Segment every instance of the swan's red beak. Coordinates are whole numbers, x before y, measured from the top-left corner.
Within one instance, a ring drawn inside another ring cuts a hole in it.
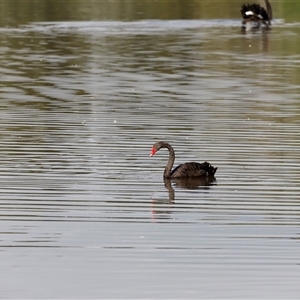
[[[150,152],[150,156],[151,158],[154,154],[155,156],[155,153],[158,151],[153,147]]]

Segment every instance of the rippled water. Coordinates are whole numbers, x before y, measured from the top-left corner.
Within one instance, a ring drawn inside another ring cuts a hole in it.
[[[300,56],[298,52],[299,27],[277,22],[272,31],[241,34],[238,21],[146,21],[142,22],[101,22],[37,23],[15,29],[1,29],[1,124],[0,193],[1,223],[0,246],[2,272],[1,278],[1,295],[5,298],[204,298],[295,298],[300,297],[299,278],[299,217],[300,163],[299,144],[299,78]],[[206,160],[218,167],[214,182],[163,181],[162,175],[168,152],[162,149],[155,157],[149,158],[152,143],[165,139],[175,147],[177,163]]]

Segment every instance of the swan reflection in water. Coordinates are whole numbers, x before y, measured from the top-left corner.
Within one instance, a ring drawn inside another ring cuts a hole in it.
[[[169,219],[172,212],[173,207],[175,207],[175,193],[177,189],[192,190],[197,190],[201,191],[205,190],[208,191],[212,185],[216,185],[216,178],[212,176],[208,177],[192,178],[175,178],[177,179],[164,178],[164,185],[168,192],[168,198],[160,199],[152,199],[152,220],[161,219]]]
[[[164,184],[169,194],[169,200],[170,204],[171,202],[173,203],[175,199],[175,191],[172,185],[172,183],[177,187],[190,190],[205,189],[209,189],[211,185],[215,185],[216,183],[216,178],[212,176],[210,177],[190,178],[182,178],[170,179],[164,178]]]
[[[194,190],[197,189],[209,189],[209,186],[214,185],[212,184],[216,182],[216,177],[202,177],[198,178],[184,178],[168,179],[164,179],[165,186],[168,190],[171,185],[171,189],[172,187],[172,182],[174,183],[176,187],[180,187],[181,188]]]

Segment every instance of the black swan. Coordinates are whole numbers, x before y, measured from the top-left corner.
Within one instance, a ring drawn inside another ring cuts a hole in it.
[[[241,8],[241,14],[243,19],[242,23],[243,27],[247,27],[248,24],[250,28],[253,28],[252,24],[254,24],[254,28],[259,28],[262,22],[268,29],[271,24],[272,16],[272,8],[270,2],[267,0],[265,0],[266,9],[260,5],[258,4],[243,4]]]
[[[167,148],[169,151],[169,159],[164,171],[164,178],[186,178],[205,177],[214,176],[218,168],[213,167],[210,163],[206,162],[202,163],[193,162],[189,162],[179,165],[171,171],[175,160],[175,153],[173,148],[170,144],[166,142],[161,141],[154,144],[151,150],[150,155],[151,156],[155,155],[156,152],[162,148]]]

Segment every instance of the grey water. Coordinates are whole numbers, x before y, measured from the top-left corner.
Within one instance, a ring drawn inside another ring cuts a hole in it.
[[[0,28],[0,59],[1,63],[0,102],[1,107],[0,130],[1,231],[0,236],[0,294],[2,298],[57,298],[170,299],[231,298],[296,299],[300,297],[299,235],[300,231],[300,154],[299,150],[300,102],[299,98],[300,84],[299,23],[290,23],[277,19],[271,31],[241,33],[239,20],[217,20],[200,20],[72,21],[32,22],[18,26]],[[162,149],[153,157],[149,157],[152,144],[160,140],[168,141],[176,150],[176,164],[188,161],[208,161],[218,168],[215,182],[164,181],[162,176],[168,153]]]

